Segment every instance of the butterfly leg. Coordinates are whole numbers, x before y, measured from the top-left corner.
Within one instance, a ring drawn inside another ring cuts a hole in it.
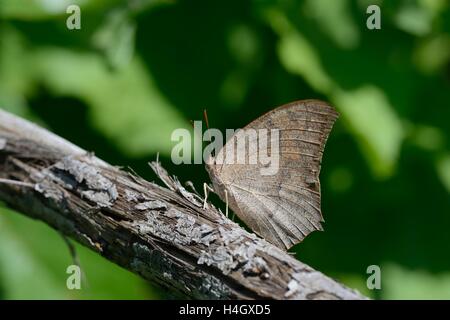
[[[208,197],[207,189],[207,185],[205,182],[203,186],[204,196],[203,209],[206,209],[207,201],[207,195]]]
[[[206,183],[205,182],[203,186],[204,192],[204,196],[203,209],[206,209],[207,205],[208,190],[209,191],[213,191],[211,192],[215,191]]]
[[[228,194],[227,190],[224,190],[225,192],[226,211],[226,216],[228,219]]]

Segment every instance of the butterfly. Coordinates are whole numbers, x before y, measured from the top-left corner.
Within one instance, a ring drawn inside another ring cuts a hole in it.
[[[261,132],[271,131],[270,142],[278,141],[278,148],[274,148],[272,143],[262,143],[259,137],[248,137],[246,145],[239,147],[236,141],[237,134],[233,135],[220,150],[206,161],[206,167],[212,182],[214,192],[228,205],[241,220],[257,234],[278,247],[287,250],[304,239],[308,234],[316,230],[322,230],[321,194],[319,176],[324,148],[332,127],[339,115],[333,107],[326,103],[318,100],[300,100],[281,106],[261,116],[243,128],[244,132],[249,129]],[[268,166],[260,162],[254,163],[234,163],[225,161],[227,150],[247,151],[248,158],[258,152],[267,152],[272,157],[277,156],[279,166],[273,174],[261,174]]]

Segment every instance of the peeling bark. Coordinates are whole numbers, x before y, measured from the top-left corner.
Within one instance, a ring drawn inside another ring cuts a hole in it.
[[[299,261],[228,219],[210,203],[207,209],[202,209],[202,199],[196,194],[185,189],[176,178],[172,177],[156,162],[150,165],[167,187],[146,181],[135,174],[119,169],[40,127],[0,110],[0,178],[5,180],[0,182],[0,198],[13,208],[26,215],[43,221],[55,229],[83,244],[106,258],[154,283],[158,284],[183,297],[205,299],[366,299],[361,294],[338,283]],[[7,183],[10,179],[21,183]]]

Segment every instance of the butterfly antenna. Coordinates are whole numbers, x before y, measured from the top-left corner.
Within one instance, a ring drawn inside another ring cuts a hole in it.
[[[208,118],[207,111],[205,108],[203,111],[203,115],[206,125],[207,129],[209,129],[209,123]]]
[[[203,111],[203,116],[207,129],[209,129],[209,123],[207,111],[205,108]],[[208,133],[208,141],[211,141],[211,136],[209,132]],[[212,155],[214,158],[215,154],[215,148],[214,150],[213,148],[211,156]]]

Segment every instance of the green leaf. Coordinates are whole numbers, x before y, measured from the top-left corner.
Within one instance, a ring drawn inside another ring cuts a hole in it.
[[[436,162],[436,166],[438,173],[439,178],[440,178],[442,183],[448,192],[450,193],[450,153],[446,153],[446,154],[440,156]]]
[[[429,12],[422,7],[418,6],[410,5],[405,5],[399,9],[395,17],[395,22],[398,28],[404,31],[417,36],[423,36],[427,34],[431,31],[432,27],[432,17]]]
[[[60,14],[65,14],[67,7],[73,4],[79,6],[90,2],[86,0],[2,0],[1,5],[0,15],[5,18],[10,18],[27,20],[44,19]]]
[[[2,298],[7,299],[47,299],[68,298],[63,288],[41,262],[33,257],[30,251],[22,242],[19,236],[9,230],[5,217],[0,216],[0,279],[4,295]],[[0,209],[0,214],[4,211]]]
[[[33,80],[31,70],[29,56],[25,47],[24,40],[19,32],[7,24],[3,23],[0,30],[0,106],[3,108],[23,116],[26,112],[27,107],[27,103],[24,95],[31,92],[33,88]]]
[[[74,96],[86,101],[90,108],[92,124],[98,128],[104,135],[114,141],[123,152],[131,156],[140,156],[158,152],[169,156],[172,145],[170,138],[173,130],[181,127],[185,129],[189,127],[175,108],[160,92],[139,58],[133,59],[126,67],[114,71],[110,70],[98,55],[87,53],[76,53],[68,50],[56,49],[42,49],[36,54],[35,63],[37,67],[36,74],[55,94]]]
[[[267,16],[271,25],[278,33],[280,37],[279,43],[277,48],[279,58],[284,67],[290,72],[301,76],[315,89],[320,92],[326,93],[330,92],[334,85],[333,81],[324,69],[319,56],[314,47],[309,42],[300,32],[296,31],[284,15],[278,11],[272,10],[267,12]]]
[[[450,36],[447,34],[442,34],[433,37],[427,38],[421,41],[415,50],[413,57],[414,61],[419,69],[423,72],[427,74],[431,74],[439,72],[443,70],[450,59]]]
[[[131,61],[134,54],[136,26],[134,20],[130,18],[128,9],[118,9],[109,13],[101,27],[96,31],[93,37],[93,45],[104,52],[110,64],[113,68],[121,68],[126,66]]]
[[[82,269],[87,279],[87,283],[82,283],[82,290],[69,290],[66,286],[67,277],[66,270],[69,265],[73,264],[69,251],[64,241],[58,233],[43,223],[30,219],[19,214],[0,207],[0,285],[8,299],[145,299],[155,297],[145,282],[137,276],[119,267],[86,248],[76,244],[76,249]]]
[[[77,5],[80,7],[82,14],[86,13],[92,9],[104,9],[119,2],[121,0],[98,0],[94,1],[84,0],[1,0],[0,5],[0,17],[9,19],[30,20],[41,20],[54,18],[55,16],[66,15],[67,8],[71,5]]]
[[[322,30],[340,47],[344,49],[350,49],[354,48],[358,45],[360,36],[357,24],[355,22],[352,15],[350,14],[351,10],[350,3],[348,0],[336,0],[332,1],[326,0],[309,0],[305,2],[305,11],[315,19]]]
[[[367,85],[355,90],[349,91],[337,90],[333,96],[333,100],[341,113],[349,128],[353,132],[369,163],[374,174],[381,178],[387,177],[392,174],[399,156],[401,145],[405,135],[402,123],[394,111],[383,91],[374,86]]]
[[[352,132],[365,156],[375,176],[382,178],[387,177],[393,173],[399,155],[401,144],[405,135],[402,123],[384,92],[376,86],[368,84],[352,90],[345,90],[340,88],[326,71],[321,62],[319,54],[313,46],[300,32],[296,30],[281,12],[272,10],[268,12],[267,16],[272,26],[280,35],[278,50],[280,61],[287,70],[302,77],[311,87],[323,94],[327,95],[329,99],[342,114],[348,128]]]
[[[434,274],[421,270],[409,270],[397,265],[390,264],[382,267],[382,299],[450,299],[450,273]]]

